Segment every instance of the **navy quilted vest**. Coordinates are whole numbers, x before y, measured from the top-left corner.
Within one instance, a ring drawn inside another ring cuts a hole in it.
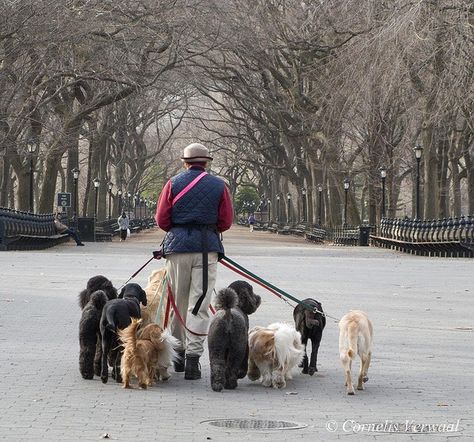
[[[165,255],[172,253],[197,253],[202,252],[202,243],[201,230],[191,226],[209,225],[213,226],[217,225],[219,204],[224,190],[224,182],[219,178],[206,174],[196,185],[174,204],[172,211],[172,222],[173,226],[170,231],[166,234],[163,245],[163,250]],[[189,169],[171,178],[171,191],[173,198],[203,171],[200,169]],[[224,250],[216,229],[212,228],[208,232],[208,251],[223,254]]]

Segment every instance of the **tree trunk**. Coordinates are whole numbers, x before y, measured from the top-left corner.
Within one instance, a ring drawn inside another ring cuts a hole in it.
[[[40,194],[39,206],[37,212],[40,213],[52,213],[54,209],[56,185],[57,181],[59,167],[60,167],[61,158],[56,155],[52,154],[47,156],[45,161],[44,178]]]

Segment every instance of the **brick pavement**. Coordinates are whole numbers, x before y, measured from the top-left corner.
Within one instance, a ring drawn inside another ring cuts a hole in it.
[[[203,359],[203,380],[186,382],[181,374],[174,374],[171,380],[147,391],[122,389],[114,382],[104,385],[97,379],[86,381],[81,378],[78,369],[78,322],[80,314],[76,296],[93,274],[105,274],[118,286],[146,261],[161,239],[158,231],[138,235],[123,243],[89,243],[81,249],[70,243],[45,251],[0,253],[0,439],[9,441],[38,440],[60,441],[99,440],[107,432],[112,440],[125,441],[241,441],[244,436],[252,441],[269,440],[427,440],[467,439],[474,437],[472,372],[473,338],[473,260],[414,257],[377,249],[316,246],[298,238],[279,237],[263,232],[250,233],[238,226],[224,236],[227,254],[241,264],[297,297],[313,297],[321,301],[329,314],[339,317],[353,307],[365,310],[375,324],[374,354],[366,390],[350,398],[344,394],[343,376],[338,357],[337,325],[328,321],[319,352],[319,372],[313,377],[297,374],[284,391],[267,389],[246,379],[241,380],[237,390],[215,393],[210,389],[207,356]],[[299,422],[308,426],[297,430],[264,431],[219,429],[200,422],[220,418],[267,419]],[[365,431],[360,424],[385,423],[386,427],[408,421],[417,424],[455,424],[459,418],[458,432],[427,435],[407,434],[400,435]],[[266,325],[275,321],[292,321],[292,310],[271,294],[257,289],[263,297],[262,307],[251,317],[251,325]],[[239,278],[220,266],[217,289]],[[162,266],[164,262],[154,262],[137,277],[136,282],[144,284],[151,269]]]

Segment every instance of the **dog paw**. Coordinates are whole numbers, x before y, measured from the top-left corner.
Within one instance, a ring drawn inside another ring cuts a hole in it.
[[[106,384],[108,381],[108,376],[101,376],[101,380],[103,384]]]
[[[350,389],[352,390],[347,390],[347,395],[351,395],[351,396],[355,394],[354,389]]]
[[[238,385],[237,381],[235,380],[231,381],[226,381],[224,387],[226,389],[235,389]]]
[[[223,387],[222,383],[212,383],[211,386],[213,391],[217,392],[221,392],[222,391],[224,387]]]
[[[141,383],[140,385],[139,383],[139,388],[142,389],[146,390],[148,386],[146,383]]]
[[[315,372],[319,371],[314,367],[310,367],[308,370],[308,374],[311,376],[313,376]]]
[[[272,386],[272,382],[271,379],[265,379],[262,381],[262,385],[265,387],[270,387]]]
[[[125,384],[121,387],[124,389],[132,389],[131,385],[129,384]]]
[[[357,388],[357,390],[364,390],[364,389],[363,385],[358,385]]]
[[[260,377],[260,372],[250,372],[250,370],[247,374],[249,380],[254,381],[258,380]]]
[[[286,383],[285,381],[277,380],[279,381],[274,381],[272,386],[276,389],[281,389],[286,387]]]
[[[370,379],[366,376],[363,377],[363,382],[365,383]]]
[[[81,373],[81,374],[83,378],[83,379],[88,380],[94,379],[93,378],[94,374],[92,373]]]

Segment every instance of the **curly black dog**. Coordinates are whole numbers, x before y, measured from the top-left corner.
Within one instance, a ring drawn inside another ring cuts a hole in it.
[[[216,299],[216,305],[217,311],[210,325],[208,336],[208,343],[211,372],[211,385],[213,390],[218,392],[225,388],[234,390],[237,386],[237,380],[246,376],[248,368],[248,358],[249,350],[248,343],[249,315],[255,312],[261,302],[260,296],[254,294],[252,286],[244,281],[235,281],[227,288],[220,290]]]
[[[108,300],[106,293],[102,290],[97,290],[91,294],[89,302],[84,306],[79,326],[79,341],[80,345],[79,364],[80,373],[84,379],[93,379],[94,372],[100,374],[101,354],[101,348],[99,327],[102,311],[104,306]]]
[[[323,331],[326,324],[326,319],[324,315],[318,312],[324,313],[321,303],[311,298],[306,298],[302,302],[305,306],[309,306],[318,310],[319,312],[312,311],[300,304],[295,307],[293,314],[296,330],[300,332],[304,348],[304,356],[302,364],[303,369],[301,373],[312,375],[319,370],[317,370],[317,356]],[[309,339],[311,340],[311,347],[312,347],[310,360],[308,365],[308,357],[306,351],[307,344]]]
[[[107,296],[109,300],[117,298],[117,291],[110,280],[104,276],[100,275],[97,275],[90,278],[87,283],[86,289],[82,290],[79,295],[79,304],[82,310],[89,301],[90,297],[92,293],[98,290],[103,290]]]
[[[93,293],[99,290],[104,292],[108,300],[117,298],[117,291],[110,280],[104,276],[100,275],[97,275],[90,278],[87,283],[86,288],[79,293],[79,304],[82,310],[89,302]],[[94,364],[94,374],[100,377],[101,371],[101,343],[99,325],[99,321],[90,320],[92,321],[81,321],[83,322],[80,326],[80,333],[85,336],[90,336],[97,335],[100,337],[95,341],[97,342],[95,351]],[[93,376],[90,375],[90,366],[86,362],[87,368],[82,369],[81,356],[80,354],[80,369],[81,373],[85,379],[92,379]],[[80,341],[80,347],[82,352],[82,344]],[[87,331],[85,327],[91,327]],[[88,340],[89,344],[92,340]],[[84,313],[82,318],[85,318]]]
[[[119,295],[119,299],[114,299],[107,302],[103,309],[100,322],[100,331],[102,339],[102,352],[101,379],[103,383],[107,383],[108,379],[108,359],[111,363],[112,367],[112,376],[118,382],[122,382],[120,374],[120,362],[123,349],[118,338],[117,330],[126,328],[131,322],[132,317],[137,318],[141,318],[140,303],[146,307],[147,301],[146,293],[138,284],[130,283],[123,288]]]

